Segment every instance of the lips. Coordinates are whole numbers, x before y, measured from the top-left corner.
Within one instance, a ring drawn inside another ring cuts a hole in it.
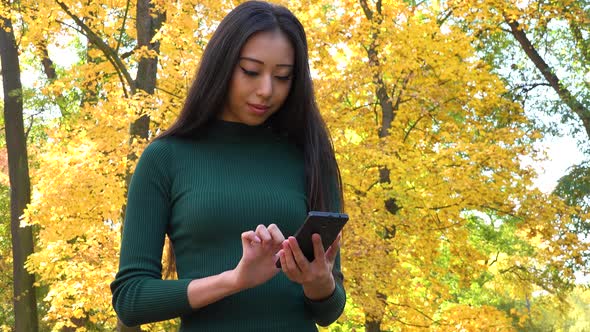
[[[266,105],[247,103],[249,110],[253,113],[260,115],[264,114],[269,111],[270,107]]]

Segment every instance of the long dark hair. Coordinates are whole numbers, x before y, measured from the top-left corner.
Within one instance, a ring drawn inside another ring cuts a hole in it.
[[[308,60],[308,49],[304,28],[298,19],[285,7],[260,1],[248,1],[239,5],[224,18],[214,33],[203,54],[198,71],[186,98],[183,108],[176,121],[169,129],[158,137],[161,138],[170,136],[183,137],[194,137],[203,132],[214,119],[218,117],[226,102],[230,80],[240,55],[241,49],[248,39],[257,32],[279,30],[287,36],[295,50],[295,64],[291,89],[287,98],[281,109],[268,120],[278,130],[286,134],[302,148],[304,154],[308,205],[309,210],[332,211],[342,211],[342,191],[341,178],[334,151],[327,128],[320,114],[315,99]]]
[[[343,206],[341,177],[327,128],[321,116],[315,99],[309,65],[307,41],[303,26],[291,11],[282,6],[259,1],[247,1],[236,7],[222,20],[205,49],[195,78],[190,88],[182,110],[174,124],[157,138],[170,137],[195,138],[204,133],[212,121],[218,117],[226,102],[230,80],[238,61],[242,47],[251,36],[258,32],[279,30],[290,40],[294,50],[295,58],[292,85],[288,96],[281,109],[267,119],[274,129],[286,135],[302,149],[305,162],[306,190],[309,210],[342,212]]]

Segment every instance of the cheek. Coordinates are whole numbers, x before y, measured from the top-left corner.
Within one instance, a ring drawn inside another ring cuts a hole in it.
[[[240,82],[239,78],[235,78],[230,85],[229,94],[230,101],[233,103],[239,103],[241,99],[243,99],[246,94],[247,96],[247,94],[244,90],[245,85]]]
[[[281,102],[284,102],[288,96],[291,88],[291,84],[281,84],[277,89],[277,94],[276,92],[277,98],[281,100]]]

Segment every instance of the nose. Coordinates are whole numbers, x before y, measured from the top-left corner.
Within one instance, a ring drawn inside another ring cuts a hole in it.
[[[272,95],[273,87],[272,76],[270,75],[261,75],[260,80],[259,80],[256,93],[259,97],[264,98],[270,98]]]

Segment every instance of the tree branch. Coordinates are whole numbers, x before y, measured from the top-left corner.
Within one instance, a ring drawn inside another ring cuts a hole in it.
[[[480,208],[488,209],[489,210],[505,215],[515,218],[520,218],[512,212],[510,211],[501,210],[497,208],[487,205],[483,204],[485,205],[481,205]]]
[[[488,264],[488,267],[490,267],[495,263],[498,261],[499,256],[500,252],[498,251],[496,255],[496,256],[493,261]]]
[[[376,70],[373,76],[373,82],[376,86],[376,95],[382,111],[382,123],[379,132],[379,137],[384,137],[389,135],[389,131],[395,117],[395,107],[391,98],[388,94],[385,82]],[[372,28],[371,37],[371,42],[368,47],[364,47],[367,53],[369,60],[369,65],[373,68],[379,68],[380,66],[379,58],[376,45],[379,34],[379,30],[375,28]],[[381,25],[383,18],[380,16],[375,19],[374,18],[374,12],[369,7],[366,0],[359,0],[367,19],[376,25]],[[381,14],[381,1],[377,1],[377,11],[379,15]]]
[[[409,136],[409,135],[411,132],[421,120],[425,117],[426,117],[426,114],[422,114],[408,129],[405,134],[403,139],[401,140],[404,142],[406,141]]]
[[[544,77],[551,86],[557,93],[562,101],[580,118],[586,131],[587,136],[590,138],[590,113],[561,82],[551,67],[547,64],[534,47],[517,21],[504,16],[505,21],[510,27],[511,33],[520,44],[525,53],[529,58],[541,72]]]
[[[538,87],[543,86],[547,87],[551,87],[551,85],[549,83],[545,82],[536,82],[538,83],[522,84],[518,85],[513,88],[516,90],[521,90],[527,93],[533,90]]]
[[[66,5],[59,0],[54,0],[64,11],[67,15],[71,17],[84,33],[87,38],[103,52],[109,61],[115,68],[125,79],[122,83],[127,82],[131,95],[135,94],[135,82],[131,77],[125,65],[115,51],[107,44],[78,17],[72,13]],[[125,95],[128,96],[127,89],[125,89]]]
[[[452,15],[454,11],[454,8],[449,8],[446,14],[442,17],[441,18],[437,18],[437,24],[440,26],[442,26]]]
[[[37,114],[32,114],[28,117],[29,121],[29,125],[25,132],[25,138],[28,139],[29,137],[30,132],[32,129],[34,121],[35,116],[40,115],[44,110],[41,111],[36,113]]]
[[[125,59],[129,57],[135,52],[136,48],[133,49],[133,50],[126,52],[121,55],[121,59]]]
[[[118,53],[121,43],[122,39],[125,28],[126,21],[127,19],[130,6],[130,0],[127,0],[127,2],[124,15],[123,20],[120,31],[120,33],[115,50],[115,51],[118,55]]]
[[[50,81],[54,81],[57,79],[57,75],[53,61],[50,58],[48,52],[46,40],[43,40],[36,45],[39,49],[41,53],[42,58],[41,61],[43,68],[44,72],[49,80]]]
[[[570,22],[570,30],[572,31],[572,35],[576,44],[577,44],[580,49],[580,55],[583,61],[580,62],[587,72],[589,69],[588,63],[590,63],[590,55],[589,42],[585,39],[581,30],[579,26],[574,22]],[[590,82],[586,81],[585,84],[586,88],[590,90]]]
[[[417,312],[429,320],[433,322],[435,322],[435,320],[421,311],[416,308],[406,304],[396,303],[392,303],[392,305],[404,307],[411,309]],[[413,326],[418,326],[416,325],[415,325]]]
[[[181,100],[184,98],[180,96],[164,89],[157,86],[156,85],[155,89],[163,92],[173,97],[177,98]]]
[[[408,326],[424,328],[429,328],[432,326],[430,325],[426,325],[414,324],[403,321],[400,319],[396,317],[393,317],[393,319],[404,325]]]
[[[85,36],[87,35],[84,32],[84,31],[77,27],[65,22],[60,20],[56,20],[56,22],[60,24],[70,28],[75,31]]]
[[[371,21],[373,17],[373,13],[371,9],[369,7],[366,0],[359,0],[359,1],[364,12],[367,18]]]

